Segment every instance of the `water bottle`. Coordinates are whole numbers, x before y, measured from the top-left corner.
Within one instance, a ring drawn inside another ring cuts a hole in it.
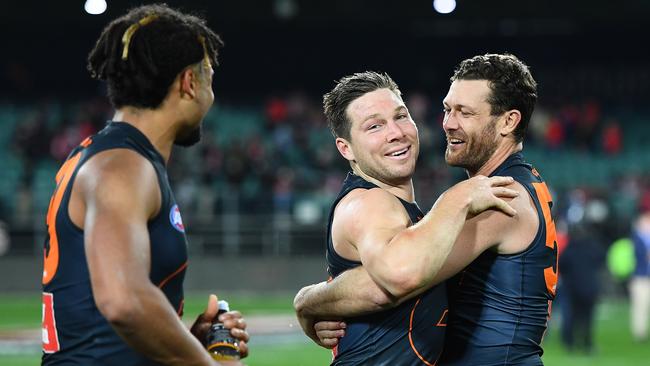
[[[214,360],[221,361],[233,361],[240,360],[240,352],[237,339],[232,337],[230,330],[224,327],[224,324],[218,321],[212,325],[206,336],[206,348]],[[219,307],[217,317],[221,314],[229,311],[229,306],[227,302],[223,300],[218,301]]]

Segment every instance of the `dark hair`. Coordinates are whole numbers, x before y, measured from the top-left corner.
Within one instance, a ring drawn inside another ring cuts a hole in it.
[[[173,81],[185,67],[199,62],[207,55],[214,68],[217,64],[218,49],[224,45],[219,36],[207,27],[205,20],[195,16],[182,13],[163,4],[156,4],[133,8],[126,14],[114,20],[105,27],[95,46],[88,56],[88,68],[93,78],[107,81],[109,98],[116,109],[127,105],[142,108],[158,108],[166,96]],[[132,35],[129,40],[123,44],[123,38],[128,29]],[[128,52],[128,57],[124,57],[123,52]]]
[[[371,71],[366,72],[358,73],[341,78],[332,90],[324,95],[323,100],[324,112],[331,130],[335,137],[341,137],[350,140],[350,136],[351,122],[348,118],[346,110],[351,102],[367,93],[380,89],[387,88],[400,97],[401,93],[396,83],[390,77],[387,73],[379,73]]]
[[[491,106],[491,114],[495,116],[512,109],[518,109],[521,113],[521,120],[514,133],[515,139],[519,142],[523,141],[537,98],[537,84],[526,65],[514,55],[508,54],[487,54],[476,56],[461,62],[451,78],[452,82],[456,80],[487,80],[491,91],[488,102]]]

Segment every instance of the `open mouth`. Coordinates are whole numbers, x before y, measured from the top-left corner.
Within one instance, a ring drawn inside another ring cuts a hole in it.
[[[447,141],[448,141],[448,145],[456,146],[461,145],[465,143],[466,142],[462,140],[457,138],[448,138]]]
[[[400,157],[404,156],[409,152],[411,147],[409,146],[402,149],[386,154],[386,156],[391,157]]]

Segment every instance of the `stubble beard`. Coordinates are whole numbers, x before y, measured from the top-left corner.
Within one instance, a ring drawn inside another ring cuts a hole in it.
[[[415,167],[415,162],[413,161],[409,162],[410,167],[402,166],[394,168],[393,167],[380,164],[375,165],[373,164],[367,164],[356,161],[361,171],[371,177],[387,184],[398,186],[408,181],[412,178]]]
[[[199,125],[185,133],[177,137],[175,141],[174,140],[174,145],[182,147],[188,147],[192,146],[196,144],[201,140],[202,134],[202,122]]]
[[[471,173],[475,173],[487,162],[497,149],[497,144],[495,139],[496,125],[496,116],[483,129],[478,135],[469,140],[465,137],[466,144],[465,148],[454,156],[451,153],[448,146],[445,152],[445,159],[447,164],[451,166],[464,168]]]

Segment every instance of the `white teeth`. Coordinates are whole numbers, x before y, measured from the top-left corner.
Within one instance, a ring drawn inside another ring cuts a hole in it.
[[[459,139],[452,139],[454,138],[448,140],[450,141],[448,142],[456,144],[457,143],[462,143],[463,141]]]
[[[407,148],[404,149],[390,154],[392,156],[396,156],[400,155],[404,153],[409,149]]]

